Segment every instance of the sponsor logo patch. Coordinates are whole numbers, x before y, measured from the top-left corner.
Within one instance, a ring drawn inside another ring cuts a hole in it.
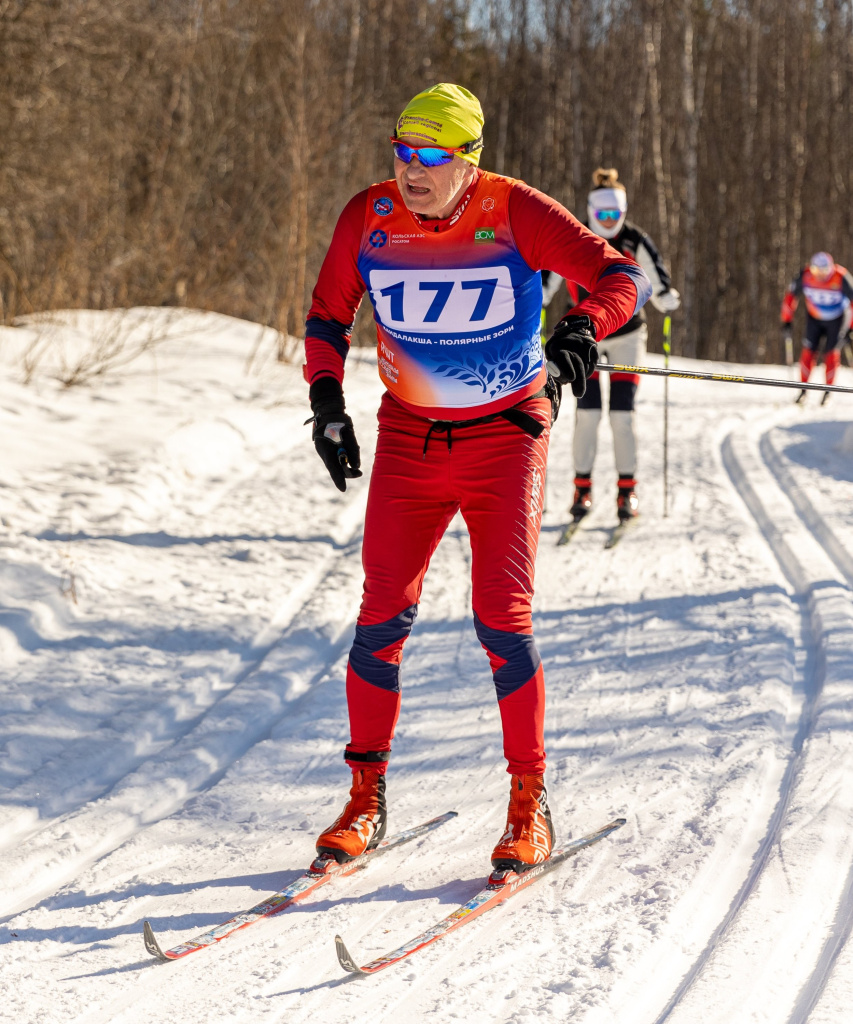
[[[388,362],[388,360],[380,356],[378,362],[380,368],[386,377],[394,384],[398,384],[399,372],[397,367]]]
[[[387,241],[387,235],[384,231],[377,229],[370,234],[369,238],[369,242],[374,248],[379,248],[385,245]]]
[[[495,232],[493,228],[480,228],[476,230],[475,229],[474,238],[475,243],[495,243]]]
[[[494,209],[495,205],[495,201],[493,197],[487,197],[482,200],[481,206],[483,211],[488,212]]]
[[[374,212],[378,215],[384,217],[392,213],[394,207],[392,199],[388,197],[382,197],[375,200],[373,206]]]

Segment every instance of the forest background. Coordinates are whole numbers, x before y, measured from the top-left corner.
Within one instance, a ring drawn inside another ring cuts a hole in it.
[[[410,95],[440,80],[462,83],[480,97],[486,116],[484,167],[522,179],[554,196],[582,218],[593,167],[616,165],[629,193],[629,216],[656,239],[683,296],[673,350],[684,355],[732,361],[783,361],[778,309],[786,283],[813,250],[826,249],[849,267],[853,252],[853,0],[278,0],[0,0],[0,323],[37,310],[171,304],[211,309],[277,327],[283,334],[280,356],[293,357],[316,276],[340,209],[356,191],[393,173],[388,135]],[[370,327],[363,305],[355,337],[366,341]]]

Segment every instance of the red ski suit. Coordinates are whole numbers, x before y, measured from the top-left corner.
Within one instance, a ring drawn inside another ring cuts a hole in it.
[[[853,278],[848,270],[836,263],[833,273],[827,278],[819,278],[812,273],[809,266],[802,269],[789,285],[783,300],[781,315],[783,325],[791,325],[800,294],[804,296],[806,308],[806,327],[800,358],[801,382],[808,382],[823,340],[826,383],[833,384],[840,361],[840,347],[850,323],[850,306],[853,301]]]
[[[539,337],[542,268],[550,268],[591,293],[573,312],[589,314],[600,339],[626,322],[648,298],[651,286],[639,266],[584,228],[559,204],[521,182],[479,170],[451,217],[441,221],[421,219],[407,209],[393,179],[354,196],[343,212],[319,276],[307,322],[305,378],[310,382],[327,375],[342,380],[353,320],[364,291],[369,292],[377,325],[379,373],[388,389],[380,405],[378,445],[371,476],[363,544],[364,594],[346,674],[351,736],[345,755],[349,766],[384,769],[400,709],[400,665],[403,647],[414,622],[427,565],[451,518],[460,510],[469,529],[472,551],[473,612],[477,634],[490,659],[501,715],[509,773],[541,773],[545,769],[543,669],[533,637],[531,610],[535,559],[541,519],[552,405],[542,392],[546,377]]]

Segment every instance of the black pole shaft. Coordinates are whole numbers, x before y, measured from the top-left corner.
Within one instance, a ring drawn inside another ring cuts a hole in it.
[[[853,387],[834,385],[790,381],[768,378],[759,378],[734,375],[693,372],[653,367],[633,366],[603,363],[597,363],[596,370],[603,371],[661,376],[666,377],[724,382],[792,388],[800,390],[813,390],[853,394]]]

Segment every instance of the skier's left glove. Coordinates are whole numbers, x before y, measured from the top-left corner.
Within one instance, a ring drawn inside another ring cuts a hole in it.
[[[545,345],[545,352],[548,372],[562,384],[570,384],[575,398],[582,398],[586,389],[586,380],[594,373],[598,358],[598,351],[595,340],[595,326],[587,315],[568,315],[558,322],[552,335]]]
[[[309,395],[313,416],[313,442],[335,485],[342,492],[346,490],[346,479],[361,477],[360,462],[360,453],[351,418],[346,414],[343,392],[340,384],[334,377],[321,377],[310,386]]]

